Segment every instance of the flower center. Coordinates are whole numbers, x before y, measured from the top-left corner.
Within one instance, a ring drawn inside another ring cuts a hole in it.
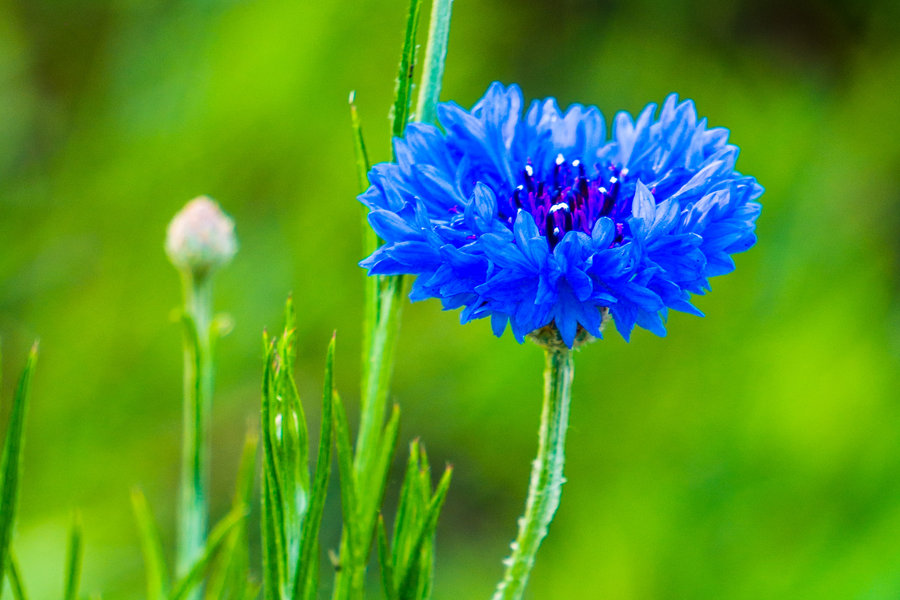
[[[605,216],[612,218],[616,223],[617,234],[614,244],[620,242],[623,234],[623,224],[618,220],[617,200],[623,177],[627,175],[627,169],[608,164],[604,167],[599,164],[594,165],[593,174],[588,175],[584,165],[580,160],[567,161],[560,153],[547,179],[539,182],[530,163],[525,166],[522,173],[523,183],[516,187],[505,206],[501,204],[499,212],[511,227],[519,210],[525,210],[532,215],[541,233],[546,236],[552,249],[568,231],[580,231],[589,235],[598,219]]]

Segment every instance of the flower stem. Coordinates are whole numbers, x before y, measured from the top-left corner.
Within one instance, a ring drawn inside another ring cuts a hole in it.
[[[211,329],[212,317],[212,282],[209,276],[195,276],[188,272],[182,272],[184,299],[184,383],[182,462],[181,482],[177,515],[178,530],[176,560],[178,573],[184,576],[202,554],[205,546],[208,520],[208,504],[207,493],[209,481],[209,426],[213,381],[213,367]],[[199,598],[199,589],[193,597]]]
[[[559,504],[564,477],[565,441],[574,369],[572,350],[564,347],[548,347],[545,352],[544,395],[537,456],[533,464],[525,512],[519,523],[519,534],[512,546],[512,555],[504,561],[506,571],[493,596],[493,600],[518,600],[522,598],[539,547],[546,534]]]

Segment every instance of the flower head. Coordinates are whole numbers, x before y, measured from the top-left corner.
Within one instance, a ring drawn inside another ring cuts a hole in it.
[[[237,251],[237,244],[234,232],[234,222],[222,211],[217,203],[207,196],[201,196],[190,201],[173,219],[168,226],[165,247],[170,260],[176,267],[188,271],[198,277],[202,277],[229,262]]]
[[[662,337],[668,308],[700,315],[689,299],[710,289],[707,278],[734,270],[731,255],[751,248],[762,189],[755,179],[734,171],[738,148],[727,143],[728,129],[707,127],[706,119],[698,119],[693,103],[668,96],[657,118],[657,106],[651,103],[635,118],[623,111],[616,115],[608,138],[604,119],[598,108],[573,105],[561,112],[554,98],[533,102],[524,113],[520,88],[494,83],[470,112],[451,102],[438,105],[441,128],[426,124],[410,123],[403,138],[394,139],[395,162],[375,165],[368,175],[372,186],[358,198],[370,209],[369,222],[385,243],[361,263],[372,274],[417,274],[411,299],[439,298],[445,309],[462,308],[461,321],[491,316],[493,330],[499,337],[508,324],[519,342],[528,334],[552,323],[570,348],[581,328],[598,338],[606,310],[626,340],[636,324]]]

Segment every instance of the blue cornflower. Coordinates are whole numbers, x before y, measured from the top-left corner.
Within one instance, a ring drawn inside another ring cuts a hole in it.
[[[439,298],[446,310],[462,307],[461,322],[490,316],[495,334],[501,336],[508,323],[517,339],[551,324],[570,348],[580,328],[599,338],[603,318],[608,312],[626,341],[636,324],[663,337],[668,308],[703,316],[690,302],[691,295],[709,291],[708,278],[733,271],[732,254],[749,249],[755,242],[755,221],[762,207],[754,201],[764,191],[754,178],[734,171],[738,148],[727,143],[728,129],[707,127],[706,119],[698,119],[693,103],[668,96],[657,118],[657,106],[651,103],[635,118],[623,111],[617,114],[608,140],[603,116],[597,108],[573,104],[563,113],[553,98],[533,102],[522,116],[523,98],[519,87],[494,83],[470,112],[451,102],[437,106],[441,129],[430,124],[410,123],[403,138],[394,138],[395,163],[376,164],[369,173],[370,187],[358,199],[370,209],[369,222],[385,243],[360,264],[374,274],[416,274],[411,299]]]

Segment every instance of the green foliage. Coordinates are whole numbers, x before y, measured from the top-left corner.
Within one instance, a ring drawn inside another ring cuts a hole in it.
[[[246,517],[245,507],[242,506],[239,511],[232,511],[223,518],[211,531],[207,539],[206,545],[201,554],[182,577],[173,585],[173,589],[168,600],[185,600],[194,590],[200,586],[209,572],[214,560],[232,532]]]
[[[10,552],[7,561],[7,579],[10,584],[14,600],[27,600],[28,596],[25,591],[24,584],[22,580],[21,573],[14,553]]]
[[[22,453],[24,442],[24,427],[29,398],[30,385],[37,358],[37,343],[31,349],[14,395],[11,414],[5,432],[2,455],[0,459],[0,518],[0,586],[9,561],[11,538],[16,519],[19,495],[19,484],[22,473]]]
[[[331,466],[330,454],[331,450],[334,342],[332,338],[326,359],[323,398],[323,417],[316,471],[310,478],[307,426],[292,372],[295,356],[295,316],[290,298],[286,304],[285,329],[281,338],[264,338],[266,357],[263,378],[261,420],[263,452],[262,519],[263,560],[263,587],[265,598],[292,599],[315,598],[318,578],[318,538]]]
[[[134,488],[131,495],[132,507],[138,528],[141,548],[143,556],[147,590],[147,600],[160,600],[166,596],[169,585],[169,577],[161,539],[156,521],[142,491],[138,488]]]
[[[900,131],[891,84],[900,80],[899,4],[893,0],[781,3],[651,0],[617,3],[455,2],[443,97],[470,107],[493,79],[521,84],[525,96],[599,105],[610,126],[616,109],[636,110],[674,90],[695,101],[712,126],[727,125],[742,151],[737,165],[767,187],[757,246],[697,304],[707,319],[671,313],[666,340],[639,332],[627,346],[614,333],[579,353],[564,500],[530,585],[534,598],[697,599],[896,598],[900,593],[897,569],[900,450],[898,423],[897,175]],[[28,418],[26,460],[14,544],[32,599],[59,598],[67,507],[78,504],[89,530],[83,587],[112,599],[142,597],[145,584],[126,492],[139,481],[152,499],[164,540],[173,540],[173,521],[164,492],[176,461],[180,362],[172,356],[180,330],[163,322],[179,290],[160,248],[166,223],[185,200],[201,192],[216,196],[237,220],[242,252],[217,281],[217,303],[234,315],[235,331],[219,347],[214,433],[228,454],[214,456],[213,488],[228,495],[246,422],[260,411],[248,392],[259,383],[259,329],[280,319],[284,290],[295,289],[300,339],[322,342],[297,354],[299,392],[316,404],[324,344],[334,327],[342,333],[342,358],[358,356],[361,305],[358,185],[344,99],[355,88],[373,164],[390,157],[384,114],[390,106],[408,0],[372,0],[351,11],[342,3],[218,2],[34,2],[0,3],[0,108],[9,118],[0,120],[0,326],[7,358],[21,355],[39,331],[43,349]],[[457,314],[429,301],[406,307],[388,403],[403,402],[402,454],[413,435],[426,441],[432,462],[457,464],[438,544],[437,598],[488,598],[523,497],[539,407],[540,351],[493,338],[486,320],[459,327]],[[336,372],[355,429],[359,362],[351,357]],[[0,427],[5,427],[19,365],[5,371]],[[339,535],[337,520],[325,519],[321,547]],[[422,70],[427,27],[422,22],[417,69]]]
[[[378,527],[378,543],[384,591],[388,600],[426,600],[431,597],[433,585],[434,543],[438,518],[449,488],[452,471],[451,466],[446,468],[436,488],[432,491],[430,466],[424,449],[416,439],[410,446],[410,453],[394,523],[393,535],[389,544],[383,519],[379,518]]]

